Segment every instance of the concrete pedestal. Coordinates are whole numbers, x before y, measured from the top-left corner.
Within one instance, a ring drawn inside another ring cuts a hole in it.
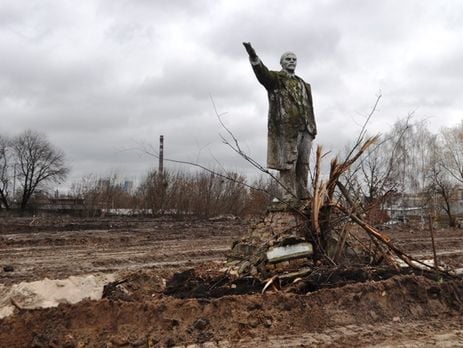
[[[263,217],[257,222],[250,227],[250,237],[264,240],[274,240],[284,236],[304,237],[306,228],[307,218],[297,211],[281,204],[273,204],[268,210],[265,216]]]

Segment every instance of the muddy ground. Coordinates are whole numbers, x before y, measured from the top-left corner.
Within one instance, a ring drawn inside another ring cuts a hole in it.
[[[64,217],[0,217],[0,284],[5,289],[20,283],[46,279],[62,279],[72,276],[103,273],[113,274],[121,284],[106,287],[103,300],[84,300],[76,304],[61,304],[57,307],[30,310],[17,308],[13,314],[0,320],[0,347],[162,347],[166,346],[243,347],[285,347],[340,346],[344,347],[377,346],[384,347],[463,346],[463,280],[429,273],[380,267],[326,267],[317,270],[307,277],[278,291],[274,289],[261,295],[263,283],[254,277],[237,281],[224,273],[224,260],[232,242],[246,233],[247,223],[237,220],[214,221],[196,220],[177,221],[167,218],[118,217],[87,219]],[[384,231],[406,252],[423,259],[433,258],[429,230],[403,225]],[[436,248],[440,262],[456,268],[463,268],[463,229],[436,229]]]

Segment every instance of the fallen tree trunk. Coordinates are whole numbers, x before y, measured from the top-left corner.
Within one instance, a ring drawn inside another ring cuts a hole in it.
[[[338,203],[332,205],[348,216],[361,227],[369,234],[388,247],[399,258],[403,261],[410,267],[414,269],[421,269],[412,262],[421,265],[431,270],[453,277],[453,275],[441,269],[435,268],[405,253],[394,245],[389,238],[388,238],[375,229],[375,228],[364,221],[356,214],[352,213],[347,209]]]

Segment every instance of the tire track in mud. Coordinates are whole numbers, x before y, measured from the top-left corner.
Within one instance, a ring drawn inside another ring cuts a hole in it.
[[[408,348],[437,347],[463,347],[463,330],[460,325],[444,324],[439,320],[432,320],[409,323],[401,323],[399,329],[396,323],[391,324],[385,323],[374,325],[348,325],[344,327],[327,329],[321,332],[307,333],[292,335],[269,336],[264,339],[260,338],[252,339],[244,339],[237,342],[224,341],[190,345],[189,348],[199,348],[203,347],[218,348],[234,347],[249,348],[261,347],[272,348],[329,347],[362,347],[393,348],[399,347]]]
[[[27,232],[14,230],[0,235],[0,265],[11,265],[15,271],[8,273],[0,271],[0,281],[5,284],[11,284],[15,282],[37,280],[46,277],[53,279],[95,272],[113,272],[125,269],[135,270],[147,267],[191,266],[199,262],[218,260],[224,260],[225,254],[232,242],[246,231],[246,226],[240,223],[218,222],[214,223],[206,222],[189,223],[182,221],[174,222],[132,221],[134,231],[128,231],[126,228],[107,230],[108,220],[101,221],[103,229],[95,229],[96,222],[92,220],[91,224],[92,230],[76,231],[50,232],[44,229],[31,232],[27,225]]]

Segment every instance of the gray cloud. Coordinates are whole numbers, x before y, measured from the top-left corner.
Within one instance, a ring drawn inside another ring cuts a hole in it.
[[[392,0],[377,2],[365,0],[298,1],[284,2],[274,0],[244,1],[85,1],[77,3],[70,1],[32,0],[0,3],[0,106],[1,134],[15,134],[29,128],[44,132],[55,145],[63,149],[72,168],[71,180],[90,172],[98,174],[115,170],[132,178],[140,177],[156,160],[132,149],[143,143],[156,146],[160,133],[166,136],[166,156],[176,159],[194,161],[213,166],[221,165],[251,174],[256,172],[221,142],[219,134],[225,134],[218,121],[210,99],[211,94],[225,123],[239,139],[244,149],[261,163],[265,162],[267,94],[254,77],[241,42],[251,41],[264,62],[272,69],[279,69],[279,58],[282,51],[293,50],[298,54],[299,62],[297,73],[312,84],[319,135],[315,141],[327,150],[340,151],[357,135],[378,93],[384,96],[369,126],[370,133],[384,132],[399,118],[414,110],[416,119],[427,119],[434,130],[460,122],[462,105],[460,96],[463,52],[459,44],[463,27],[463,5],[457,1],[404,0],[400,2]]]

